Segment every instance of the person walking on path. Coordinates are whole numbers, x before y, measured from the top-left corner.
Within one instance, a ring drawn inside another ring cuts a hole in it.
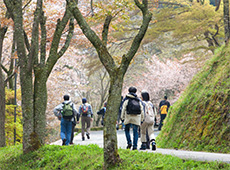
[[[72,129],[72,125],[74,121],[74,117],[76,116],[77,118],[77,122],[75,123],[79,123],[79,118],[78,113],[74,106],[74,105],[70,100],[70,99],[69,95],[64,95],[64,102],[63,102],[54,108],[53,113],[54,111],[55,116],[57,116],[60,121],[61,119],[61,130],[60,134],[62,141],[62,145],[69,145],[71,140]]]
[[[102,118],[101,123],[102,127],[103,126],[105,113],[106,111],[107,102],[105,102],[103,108],[100,109],[97,113],[98,116],[96,122],[96,126],[100,125],[99,124],[100,119]]]
[[[77,114],[77,122],[74,115],[74,119],[72,123],[72,128],[71,139],[69,144],[72,145],[73,145],[74,135],[74,131],[76,124],[79,124],[79,114]]]
[[[160,114],[161,120],[160,119],[160,124],[158,128],[159,132],[160,131],[163,125],[163,122],[167,115],[169,107],[170,107],[170,104],[167,100],[167,96],[164,96],[164,100],[162,100],[159,104],[159,110],[158,110]]]
[[[148,142],[150,142],[152,146],[152,150],[156,150],[155,138],[154,131],[154,124],[156,113],[155,108],[151,102],[150,99],[149,93],[146,91],[142,91],[141,96],[142,100],[144,104],[144,120],[141,125],[141,142],[142,142],[140,150],[146,150],[148,145]],[[147,137],[148,135],[148,140],[150,141],[147,141]]]
[[[79,113],[81,117],[81,121],[82,129],[81,127],[82,137],[82,141],[86,140],[85,139],[85,130],[86,132],[87,139],[90,139],[90,131],[91,123],[93,120],[93,113],[91,105],[88,102],[87,104],[87,100],[86,98],[82,98],[82,105],[80,105],[79,109]],[[85,127],[86,124],[86,129]]]
[[[130,149],[132,146],[132,141],[130,135],[130,128],[132,125],[133,131],[133,148],[131,149],[135,150],[137,149],[138,137],[138,128],[143,120],[144,118],[144,113],[143,106],[140,99],[138,98],[136,94],[137,90],[135,87],[130,87],[128,91],[130,92],[126,95],[126,101],[125,99],[122,107],[121,118],[123,121],[124,119],[125,128],[125,132],[127,143],[127,149]]]
[[[119,123],[121,119],[121,114],[123,102],[124,100],[123,101],[123,96],[121,96],[121,100],[118,114],[118,118],[116,124],[116,129],[119,130]],[[125,126],[123,121],[121,121],[122,129],[123,131],[125,128]]]

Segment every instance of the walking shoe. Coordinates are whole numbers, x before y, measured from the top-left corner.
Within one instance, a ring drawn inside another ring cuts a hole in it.
[[[64,144],[65,146],[66,140],[67,139],[63,139],[62,147]]]
[[[82,141],[86,140],[85,139],[85,137],[82,137]]]
[[[133,144],[128,144],[126,148],[127,149],[131,149],[132,145]]]
[[[156,148],[156,144],[154,140],[151,145],[152,145],[152,150],[154,150],[155,152]]]
[[[89,133],[86,134],[88,140],[89,139],[90,139]]]
[[[132,150],[137,150],[137,148],[133,148]]]
[[[142,142],[140,150],[146,150],[146,142]]]
[[[68,143],[71,145],[73,145],[73,142]]]

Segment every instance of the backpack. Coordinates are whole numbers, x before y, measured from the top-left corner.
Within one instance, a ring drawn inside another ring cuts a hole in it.
[[[153,124],[155,120],[155,115],[153,109],[153,105],[152,107],[151,102],[145,102],[145,112],[146,114],[145,118],[145,122],[148,124]]]
[[[87,116],[88,115],[88,111],[89,107],[88,105],[83,104],[81,108],[82,112],[83,117],[84,116]]]
[[[104,107],[98,111],[97,114],[100,115],[104,115],[105,113],[105,108]]]
[[[128,103],[126,108],[127,114],[134,114],[138,115],[136,114],[141,114],[140,100],[139,99],[135,97],[136,98],[130,98],[128,99]]]
[[[73,106],[69,103],[63,103],[64,107],[63,105],[63,109],[62,112],[61,112],[64,119],[71,119],[73,116]]]
[[[168,108],[168,107],[165,103],[165,105],[162,105],[160,109],[161,110],[161,114],[167,114],[168,110],[167,112]]]

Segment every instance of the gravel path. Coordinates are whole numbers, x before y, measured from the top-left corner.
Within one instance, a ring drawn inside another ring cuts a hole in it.
[[[157,150],[155,151],[149,150],[145,150],[145,152],[154,152],[158,153],[171,155],[179,157],[183,159],[190,159],[200,161],[221,161],[226,163],[230,163],[230,154],[211,153],[207,152],[202,152],[188,151],[169,149],[165,149],[157,148]],[[90,138],[91,139],[87,139],[86,137],[85,141],[82,141],[81,137],[81,133],[74,137],[74,144],[85,145],[92,144],[96,144],[100,147],[103,147],[103,131],[91,131]],[[118,130],[117,133],[118,144],[118,148],[125,149],[126,149],[127,144],[124,131],[122,130]],[[59,140],[51,144],[57,145],[61,145],[63,141]],[[138,148],[140,148],[141,143],[139,137],[138,144]],[[155,131],[155,136],[157,136],[160,132],[161,131]],[[132,136],[132,130],[131,132],[131,138]]]

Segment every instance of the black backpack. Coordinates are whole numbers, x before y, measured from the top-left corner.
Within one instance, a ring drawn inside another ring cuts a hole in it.
[[[135,115],[140,114],[141,114],[141,111],[140,102],[139,98],[135,98],[137,97],[133,98],[129,98],[128,100],[128,103],[126,108],[127,114],[137,114]]]

